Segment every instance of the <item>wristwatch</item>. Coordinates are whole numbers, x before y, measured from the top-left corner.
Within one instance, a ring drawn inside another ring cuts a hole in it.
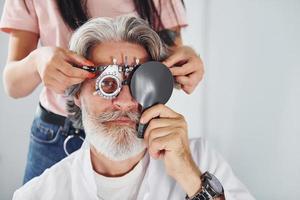
[[[194,196],[190,197],[189,198],[187,194],[186,196],[186,200],[210,200],[220,196],[224,194],[223,188],[219,180],[212,174],[208,172],[206,172],[201,176],[202,186],[199,192],[197,192]]]

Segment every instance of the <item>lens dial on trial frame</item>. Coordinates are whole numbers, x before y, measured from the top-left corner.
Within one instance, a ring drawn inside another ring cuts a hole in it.
[[[120,65],[116,64],[118,62],[117,61],[114,57],[113,62],[113,64],[108,66],[100,67],[99,68],[102,72],[96,80],[96,84],[95,86],[96,92],[93,94],[97,94],[103,97],[103,98],[110,99],[116,98],[119,93],[121,90],[123,85],[128,83],[128,77],[135,67],[139,65],[139,59],[134,60],[136,61],[135,65],[130,65],[130,67],[127,63],[127,56],[125,56],[125,65]]]
[[[111,99],[116,97],[119,93],[121,89],[122,85],[122,80],[123,78],[121,73],[119,73],[119,66],[117,65],[109,65],[99,76],[96,80],[96,84],[95,87],[97,94],[107,99]]]
[[[107,95],[112,95],[119,90],[120,87],[119,82],[117,77],[113,75],[112,75],[110,76],[103,77],[103,79],[99,80],[99,84],[98,82],[97,85],[98,88],[95,89],[100,89],[101,91]]]

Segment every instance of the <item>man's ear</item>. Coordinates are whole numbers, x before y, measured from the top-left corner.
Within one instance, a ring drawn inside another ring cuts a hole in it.
[[[74,101],[75,105],[77,105],[80,109],[81,107],[81,101],[80,96],[80,92],[77,92],[74,97]]]

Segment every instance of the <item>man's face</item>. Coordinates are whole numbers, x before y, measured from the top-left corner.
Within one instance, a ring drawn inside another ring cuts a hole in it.
[[[136,125],[139,119],[140,114],[138,110],[138,103],[133,98],[127,85],[123,86],[117,97],[111,100],[105,99],[97,94],[94,96],[96,79],[92,79],[84,82],[82,86],[76,102],[81,107],[82,113],[82,118],[87,140],[95,147],[97,151],[112,160],[124,160],[129,158],[142,152],[145,148],[144,141],[136,137]],[[112,64],[112,59],[117,58],[117,64],[124,64],[126,55],[128,64],[135,64],[135,59],[139,58],[141,63],[145,62],[148,58],[147,51],[141,46],[136,44],[124,42],[108,42],[97,45],[91,49],[89,59],[96,65],[107,65]]]

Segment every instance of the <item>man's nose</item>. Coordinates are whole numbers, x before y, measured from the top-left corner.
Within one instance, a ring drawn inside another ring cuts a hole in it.
[[[137,101],[133,98],[130,92],[129,86],[128,85],[124,85],[121,90],[117,97],[112,100],[113,105],[118,109],[126,111],[132,110],[132,109],[136,110],[138,109],[138,105]]]

